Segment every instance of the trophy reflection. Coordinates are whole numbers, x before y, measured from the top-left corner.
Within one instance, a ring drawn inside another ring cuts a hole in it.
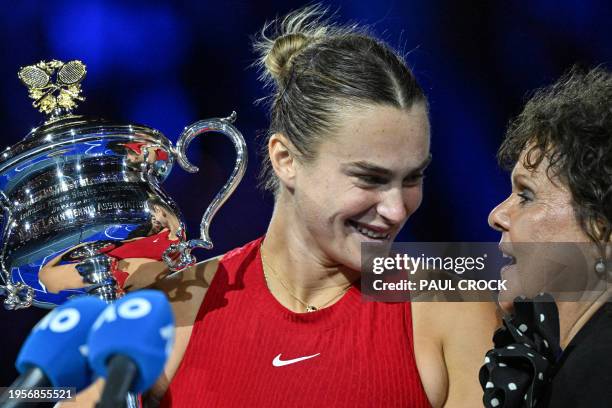
[[[22,68],[18,76],[28,88],[34,106],[47,115],[46,123],[31,131],[21,142],[7,148],[0,156],[0,202],[3,228],[0,258],[0,294],[5,294],[4,306],[10,310],[32,305],[52,307],[75,295],[91,294],[110,302],[127,291],[145,287],[173,272],[195,264],[192,249],[213,247],[208,232],[212,217],[235,189],[244,174],[247,162],[245,142],[241,134],[232,124],[236,115],[199,121],[184,129],[175,147],[161,132],[143,125],[117,123],[97,118],[90,118],[72,114],[77,102],[82,100],[80,84],[86,73],[85,65],[78,61],[63,62],[54,60]],[[232,173],[205,211],[200,226],[200,238],[190,240],[186,237],[182,215],[175,203],[164,191],[162,186],[176,161],[185,170],[193,173],[199,170],[187,160],[186,149],[194,138],[208,132],[221,133],[230,138],[238,154]]]
[[[80,244],[68,250],[49,261],[41,267],[39,274],[40,283],[48,292],[57,293],[63,290],[81,288],[102,283],[100,273],[105,272],[104,279],[115,279],[119,293],[132,287],[143,288],[169,273],[169,267],[163,260],[162,256],[169,247],[185,239],[178,217],[174,214],[173,210],[157,197],[152,197],[147,200],[147,209],[151,215],[149,220],[131,230],[123,240],[97,241],[95,246],[89,243]],[[95,262],[91,261],[94,256]]]

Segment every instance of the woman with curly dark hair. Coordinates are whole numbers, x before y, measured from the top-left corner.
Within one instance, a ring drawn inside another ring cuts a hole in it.
[[[487,407],[600,407],[612,405],[612,309],[610,284],[612,269],[610,240],[612,228],[612,73],[604,68],[597,68],[585,73],[575,68],[551,86],[537,91],[527,103],[522,113],[512,122],[498,154],[500,163],[512,171],[512,194],[492,211],[489,218],[490,225],[502,233],[500,247],[513,261],[501,271],[510,284],[510,297],[503,295],[502,307],[513,313],[504,319],[504,328],[494,334],[495,348],[488,353],[480,375],[481,384],[485,391],[484,402]],[[580,250],[572,253],[572,267],[561,272],[565,293],[539,294],[532,300],[518,299],[513,303],[507,301],[516,295],[532,297],[549,283],[541,280],[541,276],[552,276],[551,269],[568,264],[543,255],[541,248],[556,247],[553,251],[559,259],[565,257],[570,244]],[[529,257],[523,247],[531,248],[538,255]],[[581,282],[580,292],[573,282]],[[574,294],[568,301],[567,292]]]

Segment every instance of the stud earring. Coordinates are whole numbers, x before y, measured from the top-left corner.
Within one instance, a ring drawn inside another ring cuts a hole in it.
[[[597,274],[601,276],[602,274],[603,276],[606,271],[606,265],[605,261],[601,258],[596,261],[595,266],[594,268]]]

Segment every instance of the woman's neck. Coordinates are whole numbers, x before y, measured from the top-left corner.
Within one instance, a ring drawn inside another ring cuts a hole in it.
[[[168,225],[165,229],[169,230],[169,238],[173,240],[179,239],[181,238],[178,234],[178,233],[180,229],[180,222],[177,220],[172,219],[168,221]]]
[[[608,290],[603,293],[593,301],[569,302],[557,302],[559,312],[560,328],[560,345],[562,349],[565,349],[580,330],[603,305],[611,299],[611,294]]]
[[[269,289],[278,301],[293,311],[303,311],[303,304],[293,298],[296,297],[304,303],[320,307],[335,297],[341,298],[340,294],[348,288],[350,284],[359,278],[359,273],[337,264],[327,258],[315,239],[310,235],[300,220],[296,218],[292,206],[276,204],[266,236],[262,245],[262,259]]]

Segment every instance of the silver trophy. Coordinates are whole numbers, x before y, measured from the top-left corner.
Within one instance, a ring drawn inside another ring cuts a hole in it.
[[[86,66],[80,61],[63,62],[55,60],[24,67],[19,72],[19,78],[28,88],[34,106],[47,115],[46,123],[32,130],[22,141],[0,153],[0,204],[3,210],[0,255],[0,294],[5,295],[4,305],[8,310],[31,306],[53,307],[76,295],[91,294],[110,302],[121,296],[124,291],[144,287],[176,271],[194,264],[193,248],[212,248],[208,230],[213,216],[234,190],[244,174],[247,163],[246,145],[241,133],[232,125],[236,115],[199,121],[185,128],[175,147],[160,131],[141,125],[123,124],[71,114],[77,102],[83,99],[80,84],[86,73]],[[229,137],[235,146],[237,157],[233,171],[204,213],[200,227],[200,238],[187,240],[180,211],[160,186],[169,175],[175,160],[186,171],[193,173],[199,170],[186,158],[186,149],[195,137],[208,132],[219,132]]]

